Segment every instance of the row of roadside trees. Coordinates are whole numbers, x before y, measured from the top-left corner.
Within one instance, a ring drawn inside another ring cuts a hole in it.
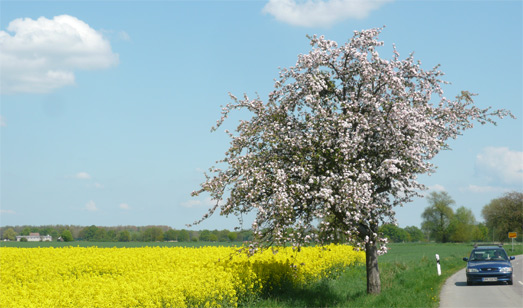
[[[422,214],[422,230],[429,239],[438,242],[448,242],[491,241],[508,242],[508,232],[516,232],[521,236],[523,223],[523,193],[517,192],[511,192],[493,200],[488,204],[483,207],[481,215],[484,219],[484,223],[478,223],[472,211],[464,206],[459,207],[454,211],[453,207],[456,203],[447,192],[432,192],[427,198],[429,205]]]
[[[390,224],[385,224],[380,227],[381,234],[392,242],[416,242],[423,241],[448,242],[480,242],[491,241],[508,242],[508,232],[516,232],[520,242],[523,231],[523,193],[517,192],[511,192],[493,200],[482,208],[482,215],[484,222],[479,223],[471,210],[463,206],[453,210],[455,202],[447,192],[432,192],[427,198],[429,205],[422,214],[422,222],[421,229],[414,226],[403,228]]]

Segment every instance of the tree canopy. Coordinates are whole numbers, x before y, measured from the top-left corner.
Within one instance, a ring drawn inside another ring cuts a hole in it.
[[[5,239],[11,240],[11,241],[15,240],[16,236],[16,233],[13,228],[8,228],[7,230],[3,232],[2,238]]]
[[[516,232],[519,234],[523,233],[523,193],[519,192],[510,192],[499,198],[494,199],[482,209],[482,215],[486,221],[486,225],[495,232],[494,239],[503,242],[508,240],[508,232]]]
[[[70,232],[71,231],[66,229],[62,231],[61,236],[63,240],[63,241],[68,242],[74,241],[74,239],[72,233]]]
[[[450,232],[451,230],[450,239],[453,242],[466,242],[474,238],[477,233],[476,228],[476,222],[474,214],[471,210],[462,206],[457,209],[450,224]]]
[[[385,224],[380,227],[380,231],[384,237],[393,242],[406,242],[410,241],[409,237],[409,233],[407,231],[392,224]]]
[[[431,192],[427,199],[430,205],[426,208],[422,214],[423,221],[422,224],[422,229],[429,234],[430,238],[434,238],[436,241],[444,243],[450,241],[451,229],[451,223],[454,217],[454,212],[451,206],[456,203],[447,192]]]
[[[295,66],[282,69],[266,103],[259,97],[252,99],[245,94],[242,99],[230,94],[232,102],[225,106],[214,130],[221,126],[232,110],[245,109],[251,112],[252,118],[240,122],[234,133],[227,131],[232,141],[223,159],[218,161],[194,195],[209,193],[216,203],[202,219],[209,217],[219,208],[222,215],[239,215],[253,211],[257,214],[252,226],[256,238],[253,245],[268,243],[284,244],[290,242],[296,245],[323,240],[318,234],[330,234],[332,240],[341,230],[349,241],[365,248],[367,255],[368,293],[380,293],[377,253],[386,251],[385,245],[378,245],[380,224],[394,221],[393,207],[409,202],[425,187],[416,180],[418,175],[434,172],[434,167],[430,160],[443,149],[448,149],[447,139],[456,137],[473,126],[473,121],[494,123],[492,117],[509,115],[508,111],[477,108],[473,103],[473,94],[464,91],[453,100],[443,97],[441,73],[437,67],[426,72],[412,55],[402,60],[396,49],[391,60],[381,58],[377,50],[383,43],[377,39],[382,29],[356,31],[346,44],[340,46],[335,42],[320,36],[309,37],[312,48],[308,54],[299,55]]]

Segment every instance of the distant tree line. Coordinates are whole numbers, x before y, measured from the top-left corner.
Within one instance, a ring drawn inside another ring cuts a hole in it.
[[[401,228],[393,224],[385,224],[380,227],[380,232],[382,236],[388,238],[389,242],[420,242],[425,241],[425,237],[422,231],[418,227],[414,226],[410,226],[403,228]]]
[[[521,242],[523,230],[523,193],[511,192],[493,200],[482,208],[482,216],[486,222],[478,223],[472,211],[463,205],[455,210],[451,207],[456,203],[447,192],[432,192],[427,198],[429,205],[422,214],[422,219],[421,229],[414,226],[402,228],[392,224],[385,224],[380,227],[380,231],[383,236],[388,238],[390,242],[416,242],[423,241],[448,242],[509,242],[508,232],[517,232],[517,240]]]
[[[432,192],[427,198],[429,205],[422,214],[422,219],[421,229],[415,226],[410,226],[402,228],[392,224],[383,224],[379,230],[382,236],[388,238],[390,242],[419,242],[424,241],[447,242],[480,242],[491,241],[508,242],[508,232],[517,232],[519,241],[521,241],[523,232],[523,193],[517,192],[511,192],[493,200],[482,208],[482,213],[485,223],[478,223],[471,210],[463,206],[455,210],[451,207],[456,203],[447,192]],[[251,230],[234,231],[224,230],[204,230],[196,231],[183,229],[177,230],[167,226],[118,226],[114,227],[65,225],[50,225],[46,226],[10,226],[0,227],[0,239],[15,240],[17,235],[27,235],[38,232],[42,235],[51,235],[54,240],[72,241],[77,240],[99,242],[153,242],[170,241],[187,242],[191,241],[216,242],[251,241],[253,236]],[[341,232],[333,241],[343,243],[346,239]]]
[[[51,225],[47,226],[10,226],[0,227],[0,239],[15,240],[17,235],[28,235],[31,233],[40,233],[40,235],[51,235],[53,240],[74,241],[113,242],[162,242],[160,241],[195,242],[199,241],[208,242],[217,242],[248,241],[252,239],[252,231],[248,230],[237,231],[221,230],[202,230],[198,231],[182,229],[178,230],[167,226],[146,226],[142,227],[132,226],[119,226],[113,227],[97,226],[93,225],[89,226],[65,225]]]

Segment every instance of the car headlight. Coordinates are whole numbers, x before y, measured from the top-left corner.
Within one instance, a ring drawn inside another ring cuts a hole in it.
[[[501,269],[500,267],[500,272],[505,273],[511,273],[512,271],[512,267],[502,267]]]
[[[467,272],[470,273],[480,272],[479,271],[479,270],[475,268],[467,268]]]

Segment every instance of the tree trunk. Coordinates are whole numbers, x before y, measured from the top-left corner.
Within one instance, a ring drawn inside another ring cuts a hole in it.
[[[365,243],[366,251],[366,260],[367,282],[367,294],[377,294],[381,293],[381,285],[378,264],[378,252],[377,254],[378,248],[376,242],[371,243]]]

